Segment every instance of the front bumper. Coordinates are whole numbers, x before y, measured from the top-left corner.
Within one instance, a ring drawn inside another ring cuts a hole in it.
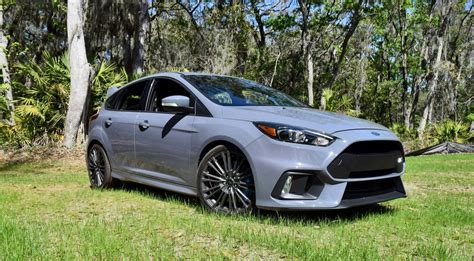
[[[389,131],[377,130],[378,137],[373,134],[374,130],[351,130],[338,132],[334,134],[338,139],[328,147],[324,147],[287,143],[273,140],[265,136],[259,138],[246,147],[246,152],[252,157],[248,157],[253,171],[256,189],[256,204],[258,208],[273,209],[301,210],[322,209],[336,209],[377,203],[398,198],[406,197],[401,178],[405,168],[404,159],[401,165],[391,171],[382,173],[376,172],[369,174],[360,171],[350,175],[340,171],[336,173],[334,166],[342,159],[348,159],[354,161],[362,159],[374,162],[374,166],[385,166],[384,158],[374,154],[370,154],[360,157],[352,155],[348,156],[344,154],[351,145],[359,142],[374,141],[389,141],[398,143],[398,138]],[[306,185],[304,197],[300,198],[284,199],[278,196],[287,173],[306,175],[311,180],[310,185]],[[392,157],[401,157],[398,155],[388,154]],[[358,162],[354,162],[357,171]],[[403,159],[403,151],[400,155]]]

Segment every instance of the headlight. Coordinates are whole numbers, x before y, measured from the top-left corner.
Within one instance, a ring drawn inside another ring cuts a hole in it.
[[[296,127],[277,124],[272,123],[258,122],[253,123],[258,129],[271,138],[286,142],[312,145],[319,146],[327,146],[331,144],[335,139],[335,137],[312,130],[308,130]]]

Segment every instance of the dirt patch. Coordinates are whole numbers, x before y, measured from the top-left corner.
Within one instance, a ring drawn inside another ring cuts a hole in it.
[[[422,188],[418,185],[416,183],[410,182],[405,182],[404,186],[407,193],[413,194],[417,194],[422,193]]]
[[[83,161],[84,157],[84,149],[81,147],[77,147],[71,150],[69,150],[61,146],[55,145],[50,146],[41,146],[31,147],[8,151],[0,151],[0,165],[8,165],[24,163],[33,162],[50,159],[53,160],[59,160],[57,159],[72,161],[79,160]]]

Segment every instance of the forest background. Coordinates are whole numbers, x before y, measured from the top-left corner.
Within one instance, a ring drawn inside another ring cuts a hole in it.
[[[2,70],[0,82],[0,150],[40,145],[63,144],[70,149],[84,140],[88,118],[101,106],[107,89],[113,85],[122,85],[133,79],[160,71],[189,71],[216,73],[247,78],[280,90],[318,109],[340,112],[374,121],[390,128],[403,140],[407,151],[444,141],[473,143],[474,99],[473,73],[474,69],[473,1],[419,1],[319,0],[243,1],[69,0],[14,1],[2,0],[0,4],[0,66]]]

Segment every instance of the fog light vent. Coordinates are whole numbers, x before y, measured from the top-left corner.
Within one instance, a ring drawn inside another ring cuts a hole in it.
[[[293,179],[291,175],[289,175],[286,180],[284,184],[283,188],[281,192],[281,196],[283,197],[287,196],[290,192],[290,191],[292,184]]]
[[[309,175],[296,174],[292,175],[291,174],[286,176],[280,193],[279,198],[284,199],[317,199],[317,196],[313,195],[309,193],[313,186],[311,176]]]

